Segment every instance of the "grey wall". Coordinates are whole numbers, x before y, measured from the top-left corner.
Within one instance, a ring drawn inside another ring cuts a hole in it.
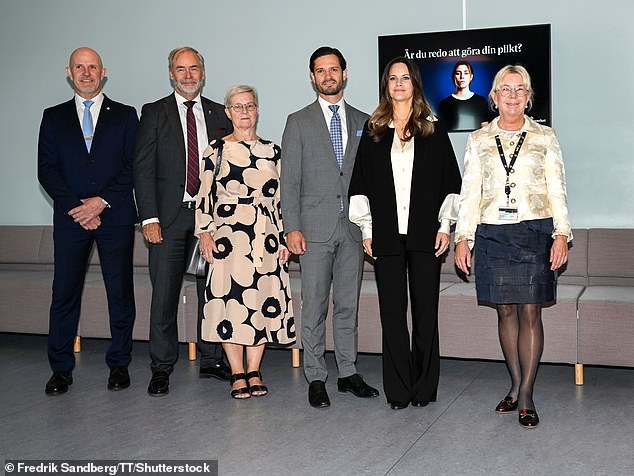
[[[50,202],[36,181],[37,136],[42,109],[71,98],[72,92],[64,78],[69,54],[77,46],[88,45],[100,51],[109,74],[105,92],[113,99],[139,107],[170,92],[166,56],[173,47],[188,44],[198,48],[207,60],[207,83],[204,95],[219,101],[226,87],[236,82],[253,84],[259,89],[261,106],[259,134],[279,142],[287,114],[314,100],[307,65],[310,52],[326,43],[340,48],[349,61],[348,102],[371,113],[377,102],[377,35],[462,29],[463,0],[403,0],[399,1],[349,0],[336,2],[325,11],[322,3],[298,0],[245,0],[241,2],[141,0],[111,0],[104,2],[69,0],[0,0],[0,139],[0,224],[51,224]],[[632,158],[634,147],[634,100],[630,86],[634,73],[634,58],[630,51],[634,38],[630,20],[634,15],[634,3],[629,0],[531,0],[467,0],[467,27],[478,28],[548,23],[552,24],[553,123],[561,141],[566,164],[571,218],[575,227],[634,227],[634,169]],[[468,135],[456,132],[451,137],[460,162]]]

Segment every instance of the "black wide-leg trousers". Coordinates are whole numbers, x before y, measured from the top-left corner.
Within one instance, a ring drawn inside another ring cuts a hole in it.
[[[403,239],[399,255],[377,257],[375,265],[383,339],[383,385],[388,402],[406,403],[412,400],[423,401],[436,401],[439,376],[438,302],[441,260],[430,253],[407,251]],[[412,310],[412,330],[411,343],[407,325],[408,283]]]

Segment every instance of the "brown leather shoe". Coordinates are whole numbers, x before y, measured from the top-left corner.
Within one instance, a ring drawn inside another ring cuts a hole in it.
[[[499,402],[495,410],[496,412],[501,414],[513,412],[518,409],[518,401],[513,402],[511,396],[507,395],[504,399]]]

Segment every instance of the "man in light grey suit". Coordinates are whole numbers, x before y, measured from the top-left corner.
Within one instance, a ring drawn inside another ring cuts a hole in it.
[[[362,237],[359,228],[348,220],[348,188],[363,127],[369,116],[347,104],[343,99],[343,90],[347,75],[346,62],[339,50],[325,46],[315,50],[310,59],[311,79],[319,95],[316,101],[288,117],[282,140],[281,202],[287,245],[290,251],[300,256],[302,291],[301,335],[304,352],[304,372],[309,384],[309,403],[315,407],[327,407],[331,404],[324,384],[328,375],[325,360],[325,322],[331,285],[333,289],[333,321],[335,353],[339,374],[337,385],[339,392],[351,392],[360,398],[378,397],[378,391],[365,383],[356,371],[357,341],[357,315],[363,263]]]

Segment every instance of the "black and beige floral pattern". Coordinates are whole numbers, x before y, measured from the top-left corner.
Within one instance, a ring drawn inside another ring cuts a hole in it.
[[[229,142],[221,140],[212,141],[204,153],[196,215],[196,233],[211,232],[218,248],[207,279],[202,336],[203,340],[250,345],[269,343],[289,344],[295,341],[295,327],[287,265],[280,264],[279,251],[285,245],[279,199],[280,148],[272,142],[259,139],[253,142]],[[220,169],[216,177],[215,192],[212,197],[215,164],[221,149],[222,155]]]

